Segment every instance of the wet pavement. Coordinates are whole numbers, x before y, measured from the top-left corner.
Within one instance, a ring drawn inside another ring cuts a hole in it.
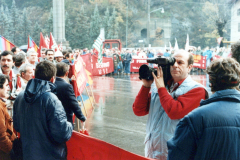
[[[132,105],[136,96],[141,88],[142,84],[138,77],[139,77],[138,73],[128,75],[122,75],[124,74],[104,76],[93,77],[93,81],[94,83],[92,88],[95,99],[96,104],[94,106],[95,108],[92,107],[90,101],[86,101],[85,107],[88,115],[87,117],[86,128],[88,129],[90,136],[97,138],[117,146],[131,152],[144,156],[144,145],[145,131],[146,123],[148,116],[139,117],[135,116],[132,110]],[[206,80],[207,76],[197,72],[193,72],[192,78],[205,86],[208,86],[208,82]],[[210,91],[209,87],[206,88]]]

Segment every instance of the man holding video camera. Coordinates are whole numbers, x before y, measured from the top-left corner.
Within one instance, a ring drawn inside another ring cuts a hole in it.
[[[150,158],[159,159],[166,159],[168,154],[167,143],[168,140],[173,137],[176,126],[180,119],[199,106],[201,99],[204,99],[208,97],[208,94],[205,88],[200,84],[191,79],[189,74],[193,66],[194,61],[193,56],[189,53],[183,50],[178,50],[173,56],[176,60],[174,64],[170,67],[170,71],[172,79],[168,81],[165,87],[164,81],[162,67],[157,68],[157,77],[153,72],[152,74],[155,82],[152,86],[153,80],[142,79],[143,85],[140,90],[132,106],[134,111],[135,115],[140,116],[144,116],[148,114],[148,121],[146,126],[145,149],[145,156]]]

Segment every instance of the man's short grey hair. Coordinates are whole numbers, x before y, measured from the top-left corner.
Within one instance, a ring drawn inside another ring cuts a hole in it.
[[[37,52],[32,50],[30,50],[28,51],[26,56],[28,57],[33,53],[37,55]]]
[[[34,68],[33,65],[25,63],[26,64],[22,64],[19,70],[20,77],[21,75],[22,77],[22,73],[26,73],[28,67]]]

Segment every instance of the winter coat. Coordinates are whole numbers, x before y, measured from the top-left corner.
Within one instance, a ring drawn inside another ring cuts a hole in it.
[[[203,56],[207,56],[207,60],[210,60],[212,57],[212,51],[210,50],[208,50],[204,52],[203,55]]]
[[[147,58],[153,58],[154,56],[155,55],[151,52],[150,51],[147,55]]]
[[[132,55],[130,53],[126,53],[126,54],[124,58],[124,62],[126,63],[130,63],[132,60]]]
[[[120,61],[119,55],[117,54],[113,54],[113,58],[112,56],[113,59],[114,69],[117,69],[118,68],[118,64]]]
[[[6,104],[0,98],[0,152],[0,157],[4,157],[3,156],[2,154],[7,153],[5,154],[10,153],[10,152],[12,148],[12,143],[13,141],[16,137],[13,131],[12,119],[9,114],[7,110]]]
[[[71,84],[67,83],[64,79],[57,77],[56,76],[55,84],[56,86],[57,94],[56,94],[59,100],[61,101],[66,113],[67,119],[69,122],[73,123],[73,113],[75,114],[77,118],[84,122],[86,119],[82,112],[77,100],[75,96],[73,88]]]
[[[152,90],[148,121],[147,122],[146,128],[145,147],[145,156],[150,158],[159,159],[163,158],[166,159],[168,154],[167,149],[167,141],[171,138],[173,137],[176,126],[178,124],[179,120],[171,120],[165,111],[160,102],[158,91],[156,87],[155,86]],[[176,99],[180,96],[195,88],[200,87],[204,88],[202,85],[192,80],[190,76],[188,76],[184,81],[176,90],[171,93],[170,93],[173,98]]]
[[[170,53],[166,52],[164,52],[163,56],[166,57],[170,57],[172,55]]]
[[[182,119],[177,126],[175,134],[173,138],[168,141],[168,146],[169,152],[168,159],[171,160],[189,160],[187,159],[196,160],[204,160],[202,159],[211,160],[239,160],[240,158],[240,103],[240,92],[236,90],[232,89],[228,89],[215,92],[209,99],[205,100],[200,103],[200,107],[195,109]]]
[[[14,111],[13,119],[14,125],[14,129],[21,134],[22,145],[23,149],[23,158],[27,160],[47,160],[45,159],[57,160],[66,159],[67,154],[66,147],[66,141],[70,139],[72,132],[73,128],[71,123],[67,121],[67,117],[62,104],[54,93],[56,89],[55,85],[48,81],[37,79],[31,79],[28,83],[26,89],[20,93],[16,99],[13,107]]]

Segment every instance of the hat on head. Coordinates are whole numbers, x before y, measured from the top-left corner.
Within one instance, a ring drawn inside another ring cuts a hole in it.
[[[63,57],[63,55],[61,51],[56,51],[54,57]]]

